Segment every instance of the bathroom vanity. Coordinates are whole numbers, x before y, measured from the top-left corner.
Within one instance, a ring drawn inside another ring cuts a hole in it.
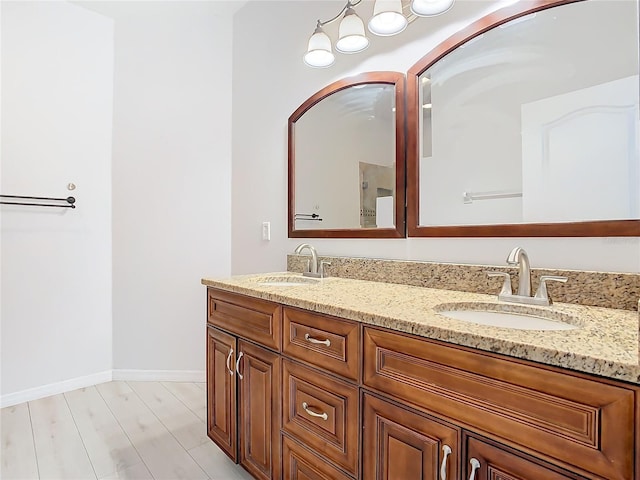
[[[342,278],[310,279],[291,273],[238,276],[222,280],[202,279],[207,288],[207,358],[208,434],[225,452],[258,479],[624,479],[640,478],[640,366],[638,362],[638,312],[563,303],[545,307],[529,307],[576,325],[572,330],[536,331],[494,327],[448,318],[437,312],[443,304],[496,308],[496,296]]]

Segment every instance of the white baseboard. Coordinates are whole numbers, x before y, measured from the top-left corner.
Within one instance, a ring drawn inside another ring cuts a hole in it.
[[[0,408],[6,407],[58,394],[115,380],[122,381],[156,381],[179,382],[205,382],[206,374],[204,370],[183,371],[179,370],[110,370],[90,375],[67,380],[60,382],[32,388],[0,396]]]
[[[0,396],[0,408],[2,408],[62,393],[110,381],[112,380],[112,370],[101,372],[85,376],[32,388]]]
[[[113,380],[126,381],[156,381],[179,382],[205,382],[207,373],[203,370],[141,370],[119,369],[113,371]]]

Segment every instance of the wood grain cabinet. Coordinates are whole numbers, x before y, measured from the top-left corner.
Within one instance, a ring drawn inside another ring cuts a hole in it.
[[[387,480],[409,479],[416,480],[455,479],[459,478],[459,466],[461,455],[461,429],[401,406],[368,393],[363,393],[363,445],[362,450],[364,479]]]
[[[640,386],[633,385],[411,335],[233,293],[209,287],[207,341],[207,427],[210,438],[257,479],[264,480],[640,480]]]
[[[532,363],[398,333],[365,327],[363,338],[364,347],[363,386],[385,393],[405,403],[470,432],[476,432],[523,453],[588,478],[631,480],[637,477],[640,464],[636,440],[639,408],[638,388]],[[511,477],[496,475],[484,478],[506,479]]]
[[[208,289],[209,305],[207,335],[207,424],[209,437],[236,462],[241,464],[256,478],[262,480],[279,479],[281,475],[280,433],[281,399],[281,354],[249,341],[245,338],[262,341],[271,347],[279,344],[280,307],[275,304]],[[213,327],[214,323],[222,328]],[[220,329],[225,327],[229,332]]]
[[[574,474],[570,473],[531,457],[525,456],[494,442],[469,436],[466,440],[466,459],[464,463],[465,479],[480,480],[576,480],[585,478]]]
[[[282,427],[284,436],[293,438],[295,442],[287,442],[290,453],[283,462],[293,462],[283,467],[284,478],[320,478],[327,479],[359,478],[360,452],[360,396],[358,383],[360,376],[360,324],[351,321],[294,308],[283,307],[283,390]],[[311,452],[319,462],[327,465],[327,470],[319,477],[300,471],[294,475],[294,466],[302,468],[305,452]]]

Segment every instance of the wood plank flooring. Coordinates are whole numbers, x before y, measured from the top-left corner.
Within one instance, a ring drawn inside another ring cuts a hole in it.
[[[110,382],[25,403],[0,410],[0,478],[4,480],[91,480],[114,480],[118,479],[145,480],[250,480],[250,475],[230,460],[206,435],[206,390],[204,384],[171,382]]]

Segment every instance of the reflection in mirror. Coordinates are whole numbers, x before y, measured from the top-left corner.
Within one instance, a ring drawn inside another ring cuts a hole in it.
[[[404,237],[404,75],[393,72],[373,72],[332,84],[311,97],[289,119],[289,237]]]
[[[535,2],[537,9],[513,18],[514,9],[498,12],[482,20],[427,55],[411,69],[409,77],[414,88],[409,111],[419,119],[412,132],[418,132],[418,142],[409,142],[410,174],[415,171],[410,193],[409,234],[413,236],[580,236],[640,235],[640,158],[639,151],[638,2],[634,0],[607,1],[589,0],[573,2]]]

